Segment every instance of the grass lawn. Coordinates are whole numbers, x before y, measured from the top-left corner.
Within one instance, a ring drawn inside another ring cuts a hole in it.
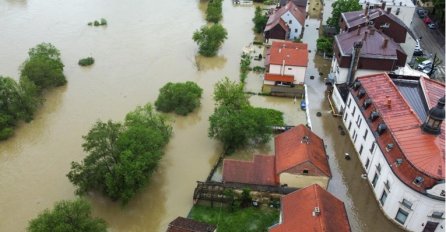
[[[263,208],[253,208],[251,207],[243,209],[238,209],[231,213],[229,208],[221,208],[216,206],[212,207],[195,205],[191,211],[189,217],[196,220],[210,224],[217,225],[217,231],[222,232],[243,232],[252,231],[254,232],[267,231],[269,227],[277,223],[279,219],[279,209]]]

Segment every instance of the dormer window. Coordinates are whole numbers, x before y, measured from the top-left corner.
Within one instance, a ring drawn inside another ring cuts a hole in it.
[[[375,131],[379,134],[377,135],[381,135],[386,131],[387,127],[386,124],[382,123],[380,123],[377,128],[377,131]]]
[[[415,185],[420,186],[421,184],[424,180],[425,179],[421,176],[417,176],[413,182]]]
[[[354,81],[353,88],[354,90],[358,90],[361,85],[362,84],[358,81],[356,81],[355,83]]]
[[[394,145],[393,143],[390,143],[386,145],[386,151],[388,152],[393,149]]]
[[[360,89],[357,96],[359,97],[357,98],[361,98],[364,97],[366,92],[365,91],[364,89]]]
[[[372,104],[372,100],[370,99],[366,99],[364,102],[363,107],[364,105],[364,109],[366,109]]]
[[[372,112],[371,113],[369,118],[372,122],[375,121],[378,117],[379,119],[379,113],[375,111],[374,111]]]

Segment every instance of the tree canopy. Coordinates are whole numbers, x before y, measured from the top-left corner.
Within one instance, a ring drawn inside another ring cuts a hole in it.
[[[31,220],[26,231],[33,232],[46,232],[50,231],[55,232],[106,232],[106,224],[104,220],[97,218],[93,218],[91,214],[91,206],[84,199],[78,199],[71,201],[61,201],[56,203],[53,210],[45,210],[36,218]]]
[[[199,48],[199,53],[204,56],[209,57],[215,56],[223,43],[226,38],[227,40],[227,31],[222,25],[218,24],[214,24],[210,26],[204,26],[200,28],[200,30],[195,31],[192,38],[198,44]]]
[[[321,52],[329,54],[333,53],[333,39],[329,37],[321,37],[317,39],[317,50]]]
[[[188,81],[184,83],[168,83],[160,89],[160,93],[155,103],[156,109],[163,112],[171,112],[173,111],[177,114],[182,115],[186,115],[191,112],[200,105],[200,99],[202,95],[203,90],[195,82]]]
[[[13,134],[14,128],[18,121],[22,120],[27,122],[31,120],[36,109],[40,104],[41,100],[37,93],[37,89],[35,85],[26,78],[22,78],[19,83],[9,77],[0,76],[0,140],[6,139]]]
[[[339,29],[339,22],[341,15],[341,13],[353,11],[357,11],[362,9],[362,7],[359,2],[359,0],[336,0],[332,5],[332,17],[328,18],[327,20],[327,24],[336,27],[338,31]]]
[[[155,112],[149,103],[143,107],[139,107],[134,111],[127,114],[124,123],[119,123],[111,121],[105,122],[98,121],[84,138],[83,148],[88,154],[86,158],[80,163],[76,162],[72,162],[70,172],[66,175],[72,183],[77,186],[76,194],[82,194],[94,190],[99,191],[114,200],[119,201],[125,204],[142,188],[147,184],[151,176],[158,166],[158,164],[164,153],[164,147],[168,142],[172,133],[172,129],[166,117]]]
[[[208,5],[206,11],[206,19],[208,22],[217,23],[222,19],[222,0],[210,0],[208,3]]]
[[[218,105],[209,119],[210,123],[209,133],[209,137],[217,139],[222,142],[226,153],[232,153],[235,149],[244,147],[250,144],[264,143],[268,142],[272,134],[272,130],[271,126],[276,125],[283,125],[283,116],[282,112],[270,109],[252,107],[249,103],[247,96],[243,92],[243,85],[232,82],[226,78],[215,85],[214,92],[214,99]]]
[[[31,49],[28,51],[29,57],[23,64],[21,68],[21,78],[27,78],[31,81],[41,90],[51,87],[61,86],[67,83],[66,79],[63,73],[64,66],[60,58],[60,53],[58,49],[49,43],[42,43]]]
[[[257,6],[255,10],[254,19],[253,17],[254,27],[254,31],[257,33],[263,33],[264,30],[267,22],[268,21],[268,17],[263,13],[262,14],[262,10],[260,6]]]

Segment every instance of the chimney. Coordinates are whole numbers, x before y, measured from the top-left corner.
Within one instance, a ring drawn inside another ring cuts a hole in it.
[[[319,207],[315,207],[312,213],[313,216],[319,216],[320,214],[320,208]]]
[[[361,25],[359,25],[358,28],[357,35],[359,36],[361,32]]]
[[[388,39],[386,37],[383,42],[382,48],[386,49],[384,48],[386,48],[388,43]]]
[[[389,7],[388,6],[386,13],[389,14],[391,13],[391,9],[393,8]]]
[[[382,10],[385,10],[386,4],[387,3],[383,1],[381,7]]]
[[[367,16],[368,16],[369,8],[369,2],[367,2],[365,8],[365,10],[364,15]]]
[[[357,69],[357,66],[359,61],[360,51],[362,47],[362,41],[359,41],[354,43],[354,51],[351,57],[351,61],[349,71],[348,70],[347,83],[348,85],[352,84],[355,78],[355,74]]]
[[[366,40],[368,35],[368,31],[365,31],[363,41],[365,41]]]

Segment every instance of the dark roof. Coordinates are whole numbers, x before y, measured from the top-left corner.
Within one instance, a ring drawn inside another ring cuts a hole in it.
[[[353,47],[354,43],[360,41],[364,41],[360,52],[360,56],[363,57],[377,59],[385,59],[398,60],[397,54],[397,50],[405,54],[405,53],[399,44],[394,42],[390,37],[372,27],[373,28],[360,28],[350,32],[344,32],[335,36],[335,41],[340,51],[342,56],[351,56],[353,51]],[[388,41],[386,46],[384,48],[384,40]]]
[[[295,5],[299,7],[305,7],[304,10],[305,10],[307,4],[307,0],[291,0]],[[280,0],[280,6],[285,6],[290,0]]]
[[[170,223],[166,232],[211,232],[215,231],[217,227],[216,226],[205,223],[200,222],[190,219],[182,217],[177,217],[175,220]]]
[[[253,160],[249,161],[229,159],[225,159],[223,165],[223,182],[243,183],[247,184],[268,185],[273,186],[277,184],[276,181],[274,169],[274,156],[270,155],[255,155]]]
[[[373,122],[368,120],[367,122],[374,131],[380,123],[384,123],[387,127],[388,131],[376,137],[379,146],[389,164],[394,163],[396,159],[403,159],[402,165],[395,165],[391,166],[393,171],[406,185],[419,192],[423,192],[435,185],[439,181],[444,180],[445,175],[444,171],[445,165],[445,123],[442,123],[441,134],[437,136],[426,133],[421,129],[422,121],[410,103],[406,99],[397,86],[386,73],[382,73],[360,77],[357,79],[361,84],[362,88],[366,91],[366,97],[356,100],[358,105],[362,105],[364,100],[368,98],[372,100],[372,106],[362,112],[367,119],[372,111],[377,111],[380,115],[379,119]],[[413,94],[409,97],[418,97],[428,99],[436,104],[440,98],[444,95],[444,84],[422,77],[419,80],[424,95]],[[419,186],[412,182],[419,176],[425,179]],[[350,89],[351,94],[355,96],[359,90]],[[387,144],[395,144],[391,150],[386,149]],[[422,98],[416,101],[423,101]],[[390,99],[390,108],[388,103]]]
[[[281,211],[282,219],[281,223],[275,225],[269,228],[269,232],[328,232],[332,231],[341,232],[347,232],[351,231],[344,203],[318,185],[319,184],[314,184],[305,188],[286,195],[281,198]],[[316,207],[318,207],[320,212],[319,215],[312,214]]]
[[[275,137],[276,174],[279,174],[305,162],[309,162],[321,171],[325,175],[331,178],[331,174],[323,141],[307,127],[302,124],[282,133]],[[303,141],[304,137],[308,138],[308,142]]]

